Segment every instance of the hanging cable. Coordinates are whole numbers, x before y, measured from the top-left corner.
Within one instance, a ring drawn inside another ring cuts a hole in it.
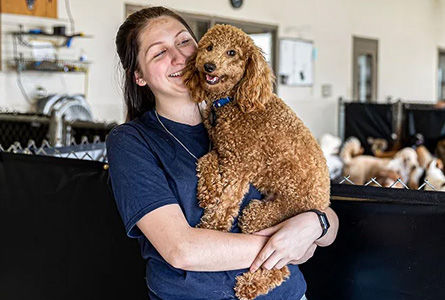
[[[21,70],[17,70],[17,83],[22,94],[27,102],[32,105],[33,104],[34,104],[32,100],[29,97],[26,92],[26,91],[23,86],[21,78]]]
[[[17,50],[17,46],[16,39],[13,39],[13,54],[15,59],[17,75],[17,84],[22,94],[25,99],[29,104],[33,104],[33,103],[27,94],[26,91],[23,86],[21,78],[21,74],[23,66],[23,58],[21,54],[19,55]]]

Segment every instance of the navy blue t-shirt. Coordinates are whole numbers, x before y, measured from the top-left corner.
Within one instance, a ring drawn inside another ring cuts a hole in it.
[[[198,224],[203,213],[203,209],[199,207],[196,192],[197,187],[196,160],[176,141],[169,135],[157,120],[153,110],[147,112],[137,119],[115,127],[109,134],[106,141],[110,180],[115,199],[128,236],[139,240],[143,257],[146,261],[146,281],[149,291],[150,299],[176,299],[180,300],[213,299],[235,299],[234,290],[236,276],[247,271],[247,269],[217,272],[194,272],[175,268],[166,262],[135,224],[146,214],[155,209],[168,204],[179,204],[189,224],[194,227]],[[179,123],[159,116],[164,125],[172,133],[198,158],[207,153],[209,149],[209,139],[203,123],[193,126]],[[306,291],[306,282],[297,265],[289,265],[291,276],[284,283],[267,294],[256,299],[300,299]],[[262,199],[260,192],[251,185],[248,193],[242,201],[242,209],[252,199]],[[231,232],[240,232],[236,219]]]

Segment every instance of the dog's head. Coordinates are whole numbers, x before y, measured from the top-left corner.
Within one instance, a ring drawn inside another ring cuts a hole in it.
[[[188,61],[183,77],[185,84],[189,88],[193,101],[200,102],[204,100],[213,101],[219,98],[231,96],[243,112],[248,112],[257,109],[263,109],[265,104],[272,95],[272,85],[273,77],[269,67],[260,50],[249,36],[241,30],[231,25],[214,25],[202,38],[198,44],[198,50]]]
[[[402,161],[402,165],[405,170],[407,173],[411,172],[415,168],[419,167],[418,156],[415,150],[409,147],[406,147],[397,152],[394,157],[395,159],[399,159]]]

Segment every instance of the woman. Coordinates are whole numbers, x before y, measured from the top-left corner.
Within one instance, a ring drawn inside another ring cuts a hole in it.
[[[233,289],[236,275],[261,267],[269,269],[289,264],[292,276],[280,286],[258,299],[299,299],[305,296],[306,284],[298,266],[312,256],[317,246],[326,246],[332,243],[337,233],[338,219],[331,209],[326,210],[331,226],[326,235],[319,239],[322,231],[317,215],[311,212],[303,213],[277,225],[252,235],[239,233],[235,220],[231,233],[195,228],[203,212],[196,198],[196,160],[209,151],[209,139],[203,125],[199,108],[190,98],[181,76],[186,60],[197,48],[196,39],[186,22],[173,12],[162,7],[151,7],[139,11],[129,16],[119,29],[116,39],[117,50],[125,73],[124,96],[127,108],[127,122],[113,129],[106,140],[110,170],[110,178],[115,199],[129,237],[138,238],[143,256],[147,261],[146,280],[151,299],[234,299]],[[262,196],[252,185],[243,200],[242,208],[251,200]]]

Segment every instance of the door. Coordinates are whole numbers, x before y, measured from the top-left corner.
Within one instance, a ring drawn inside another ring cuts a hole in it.
[[[378,40],[355,37],[353,37],[353,100],[360,102],[375,102],[377,98],[377,83],[378,61]]]
[[[438,67],[438,100],[445,100],[445,50],[439,50]]]

